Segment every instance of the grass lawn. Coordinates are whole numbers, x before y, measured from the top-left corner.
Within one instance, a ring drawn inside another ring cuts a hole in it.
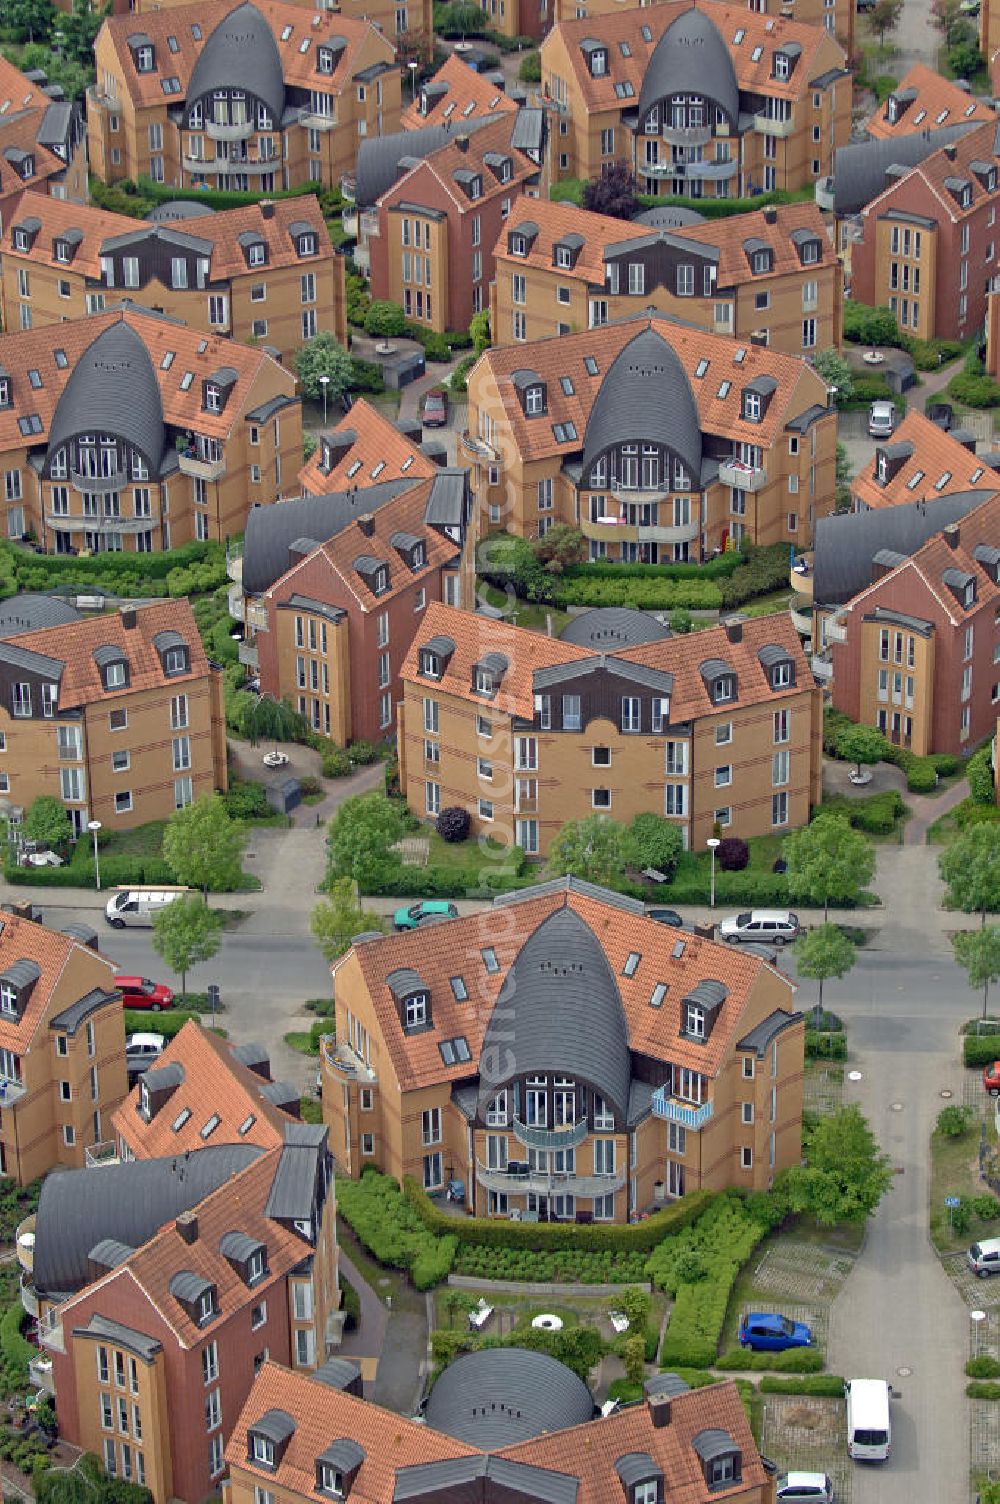
[[[956,808],[944,815],[930,825],[926,834],[926,844],[947,845],[963,832],[956,818]],[[983,822],[995,823],[1000,820],[1000,808],[995,806],[981,805]]]
[[[154,821],[128,830],[109,832],[107,839],[99,842],[99,853],[111,856],[158,857],[162,856],[162,843],[167,821]]]
[[[549,623],[552,628],[552,635],[559,636],[570,618],[569,614],[554,607],[516,599],[509,618],[513,624],[549,635]],[[490,605],[498,609],[506,608],[508,601],[507,593],[495,586],[478,582],[478,593]]]
[[[749,841],[749,861],[745,872],[771,872],[775,861],[783,854],[783,835],[770,835],[769,836],[751,837]],[[677,872],[690,871],[695,866],[702,872],[707,886],[710,880],[711,854],[707,851],[701,852],[687,852],[682,854]],[[717,862],[716,870],[717,878],[722,870]]]
[[[753,600],[740,608],[740,614],[749,617],[758,617],[774,614],[783,614],[787,611],[789,603],[796,592],[785,588],[768,593]]]
[[[996,1236],[996,1224],[973,1216],[969,1228],[960,1234],[951,1227],[944,1198],[951,1195],[969,1197],[988,1191],[978,1176],[978,1152],[979,1138],[978,1123],[974,1123],[970,1131],[958,1138],[947,1138],[935,1132],[931,1138],[931,1175],[929,1216],[931,1240],[939,1253],[962,1251],[978,1238]],[[988,1140],[996,1147],[996,1136],[992,1125],[987,1124]]]
[[[456,843],[444,841],[431,824],[422,828],[417,834],[430,838],[428,865],[452,870],[458,873],[467,874],[471,871],[478,873],[481,869],[493,865],[490,857],[483,852],[478,841],[472,838]],[[507,848],[488,837],[486,844],[488,851],[496,854],[499,861]]]

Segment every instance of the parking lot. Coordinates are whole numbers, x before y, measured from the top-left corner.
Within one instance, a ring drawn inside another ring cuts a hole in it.
[[[799,1396],[767,1395],[764,1400],[761,1447],[763,1453],[777,1463],[781,1471],[800,1470],[827,1473],[833,1481],[837,1504],[851,1504],[854,1467],[846,1452],[846,1406],[843,1400]]]

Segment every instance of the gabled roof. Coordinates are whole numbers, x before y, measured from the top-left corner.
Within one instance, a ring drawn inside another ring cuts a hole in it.
[[[523,183],[537,174],[538,166],[526,155],[513,147],[512,140],[518,116],[510,111],[480,121],[480,127],[470,135],[468,129],[445,131],[445,139],[422,156],[422,160],[400,176],[396,182],[387,186],[379,200],[387,207],[409,201],[421,202],[421,174],[429,173],[460,209],[475,207],[476,213],[492,197],[514,197]],[[511,165],[511,175],[504,181],[496,175],[488,159],[492,153],[509,157]],[[480,178],[481,194],[474,200],[469,199],[460,185],[474,177]],[[423,131],[403,133],[403,139],[423,134]]]
[[[898,138],[912,133],[970,121],[975,123],[986,120],[996,122],[996,115],[989,101],[972,96],[956,82],[943,77],[922,63],[916,63],[907,71],[889,97],[877,107],[865,125],[872,139]],[[899,102],[898,117],[894,124],[889,118],[889,103],[894,96]]]
[[[999,492],[946,532],[936,531],[885,579],[906,589],[916,588],[920,593],[909,598],[904,608],[912,615],[922,606],[921,617],[931,610],[931,602],[953,625],[961,625],[985,607],[995,610],[1000,601],[1000,588],[986,562],[1000,534],[1000,496]],[[879,581],[851,603],[852,609],[865,609],[876,603],[886,587]],[[976,588],[971,601],[967,606],[963,594],[970,583]],[[976,551],[984,545],[987,551],[986,560]],[[900,605],[898,587],[894,594],[895,605]]]
[[[502,85],[472,68],[455,53],[450,53],[440,68],[421,86],[417,99],[402,112],[400,124],[405,131],[413,131],[432,125],[442,125],[450,121],[452,129],[456,133],[466,129],[468,120],[502,112],[517,112],[517,103],[506,94]],[[421,108],[425,97],[427,109]]]
[[[976,128],[972,122],[966,122],[920,133],[850,144],[837,148],[834,153],[832,176],[835,214],[839,217],[859,213],[888,186],[891,180],[887,175],[891,167],[911,168],[945,145],[956,141]]]
[[[432,124],[409,130],[366,138],[360,142],[356,160],[356,202],[361,207],[373,206],[391,186],[402,177],[415,162],[422,160],[454,139],[456,132],[446,124]],[[475,116],[464,122],[461,134],[469,136],[497,118],[494,114],[480,117]]]
[[[279,506],[252,508],[247,517],[244,536],[243,587],[248,594],[257,594],[267,589],[289,568],[288,549],[299,539],[327,541],[359,517],[375,511],[413,486],[406,476],[396,480],[375,483],[362,490],[349,489],[287,502]]]
[[[427,479],[435,474],[439,467],[419,448],[419,437],[410,439],[378,409],[363,398],[355,401],[350,410],[331,431],[335,441],[334,462],[329,471],[323,469],[323,433],[316,451],[299,472],[298,479],[304,495],[324,495],[350,487],[360,491],[377,481]],[[354,436],[349,445],[343,442],[349,434]]]
[[[83,133],[79,106],[67,102],[53,103],[39,82],[34,81],[7,59],[0,56],[0,195],[5,197],[13,191],[32,187],[41,188],[47,180],[63,173],[69,164],[69,153],[77,130]],[[10,164],[15,160],[23,163],[25,153],[33,159],[33,170],[26,179],[19,170],[16,176]]]
[[[856,475],[851,484],[852,495],[870,509],[886,508],[919,500],[973,490],[1000,489],[1000,472],[993,470],[955,439],[954,432],[947,432],[911,406],[894,433],[892,443],[878,446],[870,465]],[[900,459],[902,464],[884,485],[877,480],[877,449],[884,450],[889,460]]]
[[[81,944],[75,937],[13,914],[3,913],[0,917],[0,973],[9,973],[18,963],[29,962],[39,971],[18,1018],[0,1014],[0,1046],[19,1056],[26,1054],[42,1021],[51,1009],[55,990],[60,987],[61,1013],[72,1008],[98,988],[104,998],[113,988],[115,964]],[[81,982],[77,993],[62,981],[67,975]]]

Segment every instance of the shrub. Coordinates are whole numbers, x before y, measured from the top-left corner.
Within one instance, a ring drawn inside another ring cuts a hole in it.
[[[769,1370],[777,1372],[808,1374],[817,1373],[822,1369],[824,1361],[822,1354],[813,1348],[788,1349],[782,1352],[754,1352],[738,1346],[721,1355],[714,1365],[722,1371],[754,1371]]]
[[[360,1239],[379,1262],[408,1272],[417,1289],[427,1289],[443,1280],[451,1270],[457,1246],[457,1239],[447,1236],[437,1237],[426,1228],[403,1196],[396,1180],[372,1170],[366,1170],[359,1181],[341,1180],[338,1184],[338,1209]]]
[[[898,790],[888,790],[881,793],[852,797],[844,795],[832,795],[824,798],[820,807],[820,813],[833,813],[845,815],[852,826],[869,834],[891,834],[900,816],[906,812],[906,806]]]
[[[936,1133],[945,1138],[960,1138],[968,1132],[972,1124],[973,1111],[970,1107],[951,1104],[939,1112],[936,1124]]]
[[[685,635],[691,632],[693,628],[693,618],[691,612],[684,608],[675,608],[670,614],[669,621],[670,631],[676,635]]]
[[[383,300],[377,300],[370,303],[364,319],[364,330],[369,336],[386,338],[399,337],[405,333],[406,322],[403,310],[398,304]]]
[[[347,749],[350,761],[355,766],[371,765],[377,761],[379,755],[377,747],[369,741],[360,739],[351,743]]]
[[[687,1227],[675,1237],[661,1241],[648,1260],[647,1272],[655,1284],[673,1295],[674,1303],[659,1359],[664,1365],[683,1364],[700,1367],[713,1364],[731,1290],[738,1270],[765,1234],[766,1225],[754,1219],[738,1197],[728,1192],[716,1198],[694,1225]],[[694,1282],[683,1282],[681,1275],[690,1265],[684,1257],[692,1251],[700,1255],[708,1274]]]
[[[947,391],[956,401],[977,409],[986,409],[1000,406],[1000,385],[987,375],[975,375],[962,372],[952,377],[948,384]]]
[[[805,1058],[810,1059],[845,1060],[847,1057],[847,1047],[846,1036],[842,1031],[822,1032],[807,1027],[805,1034]]]
[[[971,1197],[970,1202],[974,1214],[983,1221],[991,1221],[1000,1216],[1000,1201],[994,1196],[988,1193],[982,1193]]]
[[[932,759],[928,757],[915,757],[906,770],[907,786],[910,792],[925,793],[931,792],[937,787],[938,775],[937,770]]]
[[[906,340],[900,331],[895,314],[887,307],[871,307],[855,300],[846,299],[843,308],[843,327],[844,339],[854,343],[902,348]]]
[[[449,385],[453,394],[464,394],[468,391],[467,380],[468,376],[479,357],[477,353],[472,353],[461,360],[456,367],[449,380]]]
[[[991,1379],[1000,1377],[1000,1362],[988,1355],[984,1354],[968,1360],[965,1365],[965,1372],[968,1377],[978,1379]]]
[[[342,1294],[342,1308],[346,1314],[344,1326],[344,1331],[351,1331],[357,1329],[361,1315],[361,1302],[360,1295],[352,1283],[341,1272],[340,1277],[340,1287]]]
[[[333,779],[347,776],[352,770],[351,758],[346,750],[338,746],[334,746],[327,751],[323,753],[321,760],[321,772],[324,777]]]
[[[992,745],[988,742],[968,759],[966,770],[972,799],[978,803],[994,805],[996,796],[992,763]]]
[[[352,375],[350,387],[350,391],[372,394],[381,394],[384,390],[384,379],[381,372],[381,368],[375,363],[352,357]]]
[[[969,1398],[995,1401],[1000,1400],[1000,1383],[979,1381],[972,1381],[966,1387],[966,1394]]]
[[[963,1060],[967,1067],[980,1068],[993,1063],[995,1059],[1000,1059],[1000,1035],[966,1035],[963,1040]]]
[[[837,1375],[818,1373],[801,1378],[782,1377],[775,1375],[766,1375],[760,1380],[759,1389],[761,1393],[774,1393],[823,1397],[842,1398],[844,1393],[844,1379]]]
[[[538,51],[533,51],[524,57],[519,65],[518,76],[520,81],[526,83],[537,83],[541,81],[541,68],[540,55]]]
[[[273,812],[267,800],[266,790],[262,784],[238,779],[231,779],[227,793],[222,798],[227,813],[231,819],[251,819],[270,816]]]
[[[440,811],[435,823],[436,830],[443,840],[453,845],[467,840],[471,826],[471,817],[467,810],[459,806],[447,806]]]
[[[722,839],[717,854],[722,869],[726,871],[742,871],[748,866],[750,853],[748,842],[738,837],[727,837]]]
[[[961,765],[961,759],[953,754],[931,754],[928,760],[933,763],[939,776],[943,778],[950,777],[957,773]]]

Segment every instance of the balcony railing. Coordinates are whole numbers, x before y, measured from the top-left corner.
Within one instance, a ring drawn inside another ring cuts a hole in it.
[[[276,171],[281,165],[281,158],[276,154],[267,158],[243,157],[231,158],[227,157],[203,158],[192,157],[185,154],[181,157],[184,171],[197,175],[216,175],[233,172],[241,172],[253,175]]]
[[[16,1248],[18,1260],[21,1268],[29,1273],[33,1272],[36,1222],[36,1215],[31,1215],[18,1226],[16,1233]]]
[[[235,124],[227,122],[218,122],[208,119],[204,125],[205,132],[211,140],[228,142],[248,139],[254,132],[255,127],[253,120],[248,120]]]
[[[243,665],[256,671],[259,667],[259,655],[256,643],[252,642],[241,641],[238,645],[238,661]]]
[[[831,682],[833,675],[833,663],[828,653],[814,653],[811,660],[812,671],[816,679],[825,683]]]
[[[471,456],[480,462],[497,463],[499,458],[497,451],[493,445],[483,438],[466,430],[461,433],[460,442],[463,449]]]
[[[638,525],[638,543],[654,542],[668,544],[690,542],[698,536],[700,529],[700,523],[696,515],[687,523],[676,525]]]
[[[812,606],[802,603],[796,604],[793,599],[789,607],[789,613],[792,625],[800,637],[806,639],[811,638],[813,629],[812,612]]]
[[[759,490],[766,482],[766,472],[760,467],[751,465],[735,459],[720,461],[719,478],[721,482],[739,490],[753,493]]]
[[[671,145],[684,146],[702,146],[712,139],[713,129],[711,123],[700,126],[687,126],[683,127],[664,124],[661,130],[662,139]]]
[[[835,193],[834,180],[831,175],[817,181],[815,185],[815,200],[817,205],[822,211],[833,212],[835,205]]]
[[[682,1102],[670,1096],[665,1087],[660,1087],[653,1093],[651,1106],[654,1116],[694,1131],[700,1130],[713,1117],[713,1105],[711,1101],[698,1105]]]
[[[321,131],[328,131],[333,129],[337,123],[335,115],[317,113],[304,108],[299,117],[300,124],[305,128],[313,129]]]
[[[344,175],[341,179],[340,186],[342,198],[346,204],[356,204],[356,178],[352,175]]]
[[[230,548],[227,552],[226,559],[227,575],[229,579],[238,585],[242,585],[243,563],[243,557],[242,550]]]
[[[755,114],[754,119],[754,128],[757,133],[774,138],[784,139],[790,137],[794,131],[794,118],[780,119],[774,119],[765,114]]]
[[[40,1356],[29,1361],[28,1370],[30,1383],[34,1388],[44,1390],[50,1395],[54,1397],[55,1393],[55,1387],[53,1375],[53,1359]]]
[[[85,1163],[87,1168],[100,1167],[119,1163],[118,1147],[116,1141],[112,1140],[94,1144],[85,1148]]]
[[[573,1124],[550,1129],[526,1124],[515,1117],[512,1121],[512,1131],[520,1143],[526,1147],[539,1150],[563,1150],[576,1147],[584,1141],[588,1135],[589,1130],[587,1121],[585,1117]]]
[[[26,1087],[22,1082],[0,1077],[0,1109],[13,1106],[26,1094]]]
[[[182,473],[207,481],[216,481],[226,474],[226,461],[224,455],[212,460],[201,457],[195,450],[180,450],[178,454],[178,464]]]
[[[371,1069],[346,1043],[337,1043],[335,1035],[328,1035],[322,1037],[322,1059],[340,1078],[348,1080],[357,1080],[368,1084],[376,1081],[375,1073]]]
[[[127,471],[117,470],[105,475],[93,476],[70,470],[69,479],[74,488],[85,494],[96,494],[111,492],[118,490],[130,483]]]
[[[835,615],[831,615],[827,619],[824,626],[824,634],[827,642],[846,643],[848,634],[846,620]]]
[[[39,1299],[30,1275],[22,1273],[20,1280],[20,1297],[23,1308],[28,1315],[35,1317],[39,1316]]]
[[[544,1195],[569,1194],[586,1198],[596,1197],[620,1191],[627,1181],[624,1171],[609,1175],[580,1175],[573,1173],[536,1171],[514,1172],[490,1168],[477,1161],[476,1170],[477,1182],[488,1190],[517,1195],[532,1193]]]
[[[51,1306],[38,1317],[37,1331],[39,1343],[43,1346],[61,1353],[65,1352],[65,1344],[61,1313],[61,1306]]]
[[[620,520],[617,515],[608,515],[595,519],[581,518],[580,528],[585,538],[608,542],[625,542],[636,543],[638,539],[638,528]]]

